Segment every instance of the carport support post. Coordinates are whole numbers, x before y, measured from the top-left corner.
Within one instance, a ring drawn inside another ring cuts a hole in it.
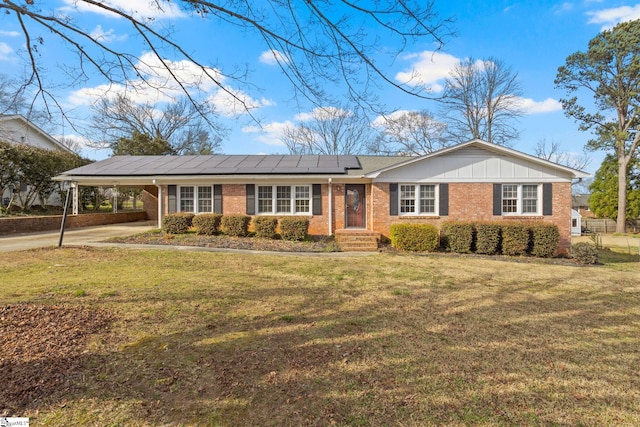
[[[75,183],[70,183],[66,196],[61,223],[60,233],[59,237],[58,248],[62,246],[65,225],[68,211],[69,203],[72,197],[72,193],[76,187]]]

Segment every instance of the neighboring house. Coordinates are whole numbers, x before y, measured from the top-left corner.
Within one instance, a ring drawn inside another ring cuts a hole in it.
[[[259,155],[167,156],[118,156],[63,173],[54,179],[72,181],[81,186],[141,186],[156,203],[144,205],[151,218],[157,218],[159,227],[165,214],[173,212],[215,212],[225,214],[270,215],[300,215],[309,217],[311,234],[325,235],[340,234],[354,230],[388,237],[391,224],[404,222],[440,224],[446,220],[542,221],[556,224],[560,232],[560,252],[567,252],[570,245],[571,225],[571,180],[589,175],[582,172],[504,147],[478,140],[474,140],[419,157]]]
[[[589,201],[590,195],[586,194],[573,194],[572,197],[572,208],[576,210],[582,217],[587,218],[595,218],[595,214],[590,210],[589,205]]]
[[[6,142],[12,144],[24,144],[40,148],[51,150],[62,150],[67,152],[71,152],[71,150],[52,137],[37,126],[29,121],[21,115],[0,115],[0,141]],[[1,205],[7,205],[11,195],[11,190],[5,189],[0,200]],[[61,204],[57,195],[48,200],[48,204]]]
[[[571,211],[572,222],[571,229],[571,235],[574,236],[580,236],[582,233],[582,218],[580,214],[577,210],[573,209]]]
[[[29,121],[21,115],[0,115],[0,140],[14,144],[25,144],[41,148],[52,150],[61,150],[71,152],[71,150],[52,137],[37,126]]]

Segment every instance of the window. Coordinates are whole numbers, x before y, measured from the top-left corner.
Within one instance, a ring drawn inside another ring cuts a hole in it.
[[[276,186],[276,192],[277,195],[276,200],[276,213],[291,213],[291,186]]]
[[[411,215],[432,215],[437,213],[436,192],[436,185],[425,185],[401,184],[399,194],[400,214]]]
[[[535,214],[538,212],[537,205],[538,207],[538,198],[537,200],[538,186],[536,185],[523,185],[522,188],[523,210],[522,208],[523,213],[528,214],[528,213]]]
[[[273,190],[271,186],[258,186],[258,208],[257,213],[273,213]]]
[[[208,213],[213,212],[213,186],[181,186],[179,189],[179,211],[183,212],[200,213]]]
[[[198,212],[212,212],[212,187],[198,187]]]
[[[310,213],[310,186],[295,186],[295,213]]]
[[[276,185],[278,186],[258,186],[257,209],[257,214],[310,214],[311,210],[311,187],[307,185],[302,186],[298,185],[290,186]]]
[[[194,212],[194,187],[180,187],[180,212]]]
[[[502,213],[517,213],[518,197],[518,185],[502,185]]]
[[[502,184],[502,214],[513,215],[540,215],[540,196],[541,192],[537,184],[532,185],[506,184]]]

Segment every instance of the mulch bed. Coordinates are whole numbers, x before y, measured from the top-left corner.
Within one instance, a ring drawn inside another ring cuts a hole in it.
[[[55,394],[60,395],[70,389],[74,375],[81,367],[83,354],[88,337],[108,327],[112,320],[112,315],[101,310],[78,307],[52,306],[25,304],[14,304],[0,308],[0,416],[19,416],[21,411]]]
[[[133,244],[174,245],[232,249],[287,252],[331,252],[340,251],[339,247],[332,238],[324,236],[312,236],[306,241],[301,242],[251,237],[234,237],[221,235],[213,236],[199,235],[192,233],[181,235],[171,235],[155,232],[149,232],[126,237],[109,239],[109,242]]]

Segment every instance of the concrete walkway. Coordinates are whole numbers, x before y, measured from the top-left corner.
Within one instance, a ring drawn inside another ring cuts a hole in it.
[[[156,228],[151,221],[140,221],[139,222],[125,223],[81,228],[65,229],[62,244],[63,247],[69,245],[73,246],[86,245],[101,241],[113,237],[121,237],[141,233]],[[0,236],[0,252],[6,252],[45,247],[57,247],[60,235],[59,230],[42,232],[13,234]]]

